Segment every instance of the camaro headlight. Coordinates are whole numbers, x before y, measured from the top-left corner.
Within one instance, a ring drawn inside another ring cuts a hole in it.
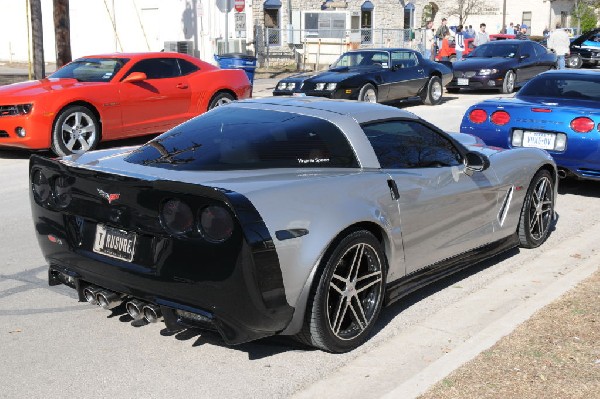
[[[498,69],[482,69],[479,71],[479,75],[482,76],[486,76],[498,73],[499,72]]]
[[[281,82],[277,85],[277,89],[280,90],[294,90],[296,86],[296,83],[292,82]]]
[[[337,86],[337,83],[328,83],[326,86],[326,90],[331,91],[335,90]]]
[[[324,89],[326,85],[326,83],[316,83],[315,89],[318,91],[324,90]]]

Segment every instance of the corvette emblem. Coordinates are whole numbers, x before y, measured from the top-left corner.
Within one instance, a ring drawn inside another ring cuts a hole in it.
[[[110,204],[114,201],[119,199],[120,195],[119,193],[108,193],[100,189],[97,189],[98,192],[101,197],[105,198],[108,202]]]

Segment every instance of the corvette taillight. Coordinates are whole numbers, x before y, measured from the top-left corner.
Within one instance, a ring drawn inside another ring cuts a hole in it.
[[[492,114],[490,118],[491,122],[497,125],[503,125],[507,124],[510,120],[510,116],[508,112],[504,111],[497,111],[493,113]]]
[[[575,132],[582,133],[587,133],[591,131],[594,127],[595,126],[594,121],[587,117],[579,117],[574,119],[570,122],[570,126]]]
[[[201,233],[208,241],[219,242],[226,240],[232,235],[234,227],[234,221],[228,210],[220,206],[212,205],[205,208],[200,212],[199,219],[199,228]]]
[[[487,119],[487,112],[481,109],[473,109],[469,114],[469,120],[474,123],[479,124],[484,123]]]
[[[160,214],[160,219],[162,224],[166,230],[175,235],[182,235],[190,232],[194,226],[194,216],[192,210],[187,204],[177,199],[168,199],[163,205]]]

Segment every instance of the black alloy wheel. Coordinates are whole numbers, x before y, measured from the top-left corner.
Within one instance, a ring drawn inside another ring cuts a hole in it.
[[[546,170],[539,170],[532,180],[523,203],[518,230],[519,238],[521,247],[528,248],[534,248],[539,246],[547,239],[554,216],[554,190],[553,179],[550,173]]]
[[[352,233],[343,238],[328,257],[324,269],[308,303],[306,322],[298,338],[303,342],[329,352],[338,353],[347,352],[361,345],[368,337],[376,322],[383,303],[387,266],[386,260],[380,242],[368,231],[360,230]]]

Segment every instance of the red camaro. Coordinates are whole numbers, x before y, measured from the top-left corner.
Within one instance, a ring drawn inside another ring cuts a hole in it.
[[[94,148],[100,140],[111,140],[163,132],[191,118],[217,106],[239,99],[249,98],[251,94],[251,85],[244,71],[240,69],[222,69],[184,54],[160,52],[156,53],[123,53],[91,56],[78,59],[66,65],[45,79],[14,84],[0,87],[0,146],[34,149],[50,149],[58,155],[81,153]]]

